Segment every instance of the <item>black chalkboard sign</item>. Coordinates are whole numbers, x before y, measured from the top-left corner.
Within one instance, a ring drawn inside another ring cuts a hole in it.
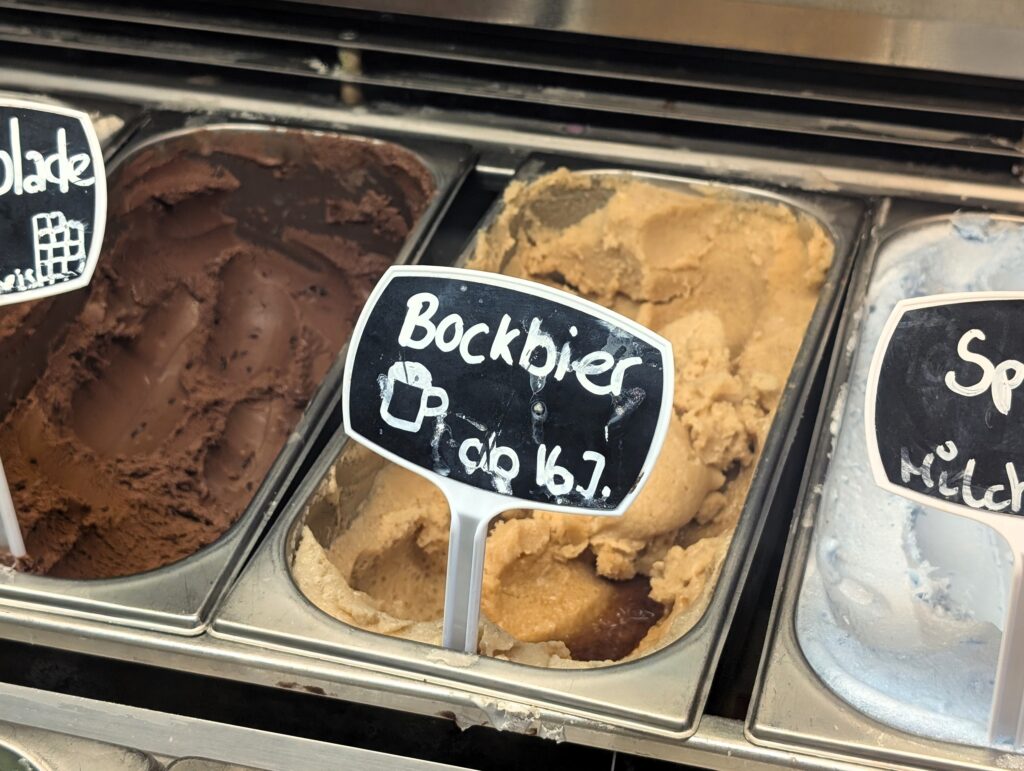
[[[106,217],[106,183],[100,146],[88,115],[61,106],[0,98],[0,305],[29,300],[75,289],[88,285],[101,247]]]
[[[672,357],[669,343],[652,332],[597,305],[535,283],[469,270],[396,266],[385,275],[368,302],[350,345],[344,393],[346,429],[363,443],[416,471],[544,508],[595,513],[620,513],[630,501],[661,447],[672,399]]]
[[[640,325],[575,296],[530,282],[471,270],[403,266],[391,268],[379,282],[359,318],[350,343],[343,385],[344,427],[353,438],[438,484],[450,504],[451,516],[442,645],[453,650],[475,651],[488,522],[501,511],[533,506],[572,513],[621,515],[640,491],[661,448],[672,407],[673,361],[670,343]]]
[[[920,297],[898,303],[878,343],[868,382],[865,413],[869,453],[877,484],[932,507],[977,518],[980,513],[1021,514],[1024,491],[1024,388],[1024,295],[1020,293],[993,292]]]

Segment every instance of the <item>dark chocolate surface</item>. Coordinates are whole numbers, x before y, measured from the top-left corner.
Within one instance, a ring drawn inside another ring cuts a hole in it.
[[[133,155],[111,178],[108,235],[96,274],[80,311],[61,330],[34,334],[54,310],[52,300],[0,311],[0,351],[13,365],[0,371],[9,406],[0,425],[0,449],[29,551],[23,570],[70,578],[98,578],[133,574],[176,562],[217,539],[238,519],[296,424],[307,401],[343,345],[374,282],[395,258],[434,188],[428,172],[412,154],[394,146],[297,131],[210,130],[167,140]],[[32,373],[13,363],[33,359]]]

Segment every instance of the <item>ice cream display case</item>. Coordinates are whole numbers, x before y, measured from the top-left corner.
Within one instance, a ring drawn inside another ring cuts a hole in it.
[[[865,367],[880,326],[897,300],[947,292],[1013,291],[1019,281],[1024,72],[1013,71],[1022,23],[998,8],[860,8],[832,2],[648,3],[625,16],[599,2],[426,9],[415,2],[263,2],[243,12],[229,3],[187,3],[159,10],[138,2],[0,1],[0,91],[88,112],[105,151],[109,205],[104,248],[88,289],[0,309],[0,450],[29,555],[0,574],[0,676],[17,707],[116,713],[193,735],[187,753],[160,752],[159,729],[135,742],[113,730],[0,712],[0,738],[39,765],[29,745],[64,746],[43,732],[100,742],[149,767],[286,766],[337,767],[331,749],[387,753],[351,759],[368,764],[434,761],[479,768],[570,765],[655,768],[660,760],[700,768],[1013,767],[1022,757],[987,729],[1013,556],[986,527],[928,511],[877,486],[862,450]],[[434,486],[350,440],[341,423],[348,335],[380,275],[394,264],[453,266],[497,273],[578,294],[647,327],[673,343],[675,383],[664,448],[635,504],[617,520],[517,508],[488,530],[478,654],[440,646],[449,510]],[[257,752],[274,738],[253,733],[245,752],[214,751],[213,737],[270,729],[286,753]]]

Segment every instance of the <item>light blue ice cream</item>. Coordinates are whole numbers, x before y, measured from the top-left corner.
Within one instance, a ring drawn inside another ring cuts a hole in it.
[[[798,602],[796,625],[800,645],[811,666],[836,694],[868,715],[891,726],[920,735],[961,743],[989,746],[987,728],[1013,556],[1008,546],[994,530],[974,521],[920,505],[876,487],[869,467],[864,424],[865,387],[872,356],[884,325],[897,302],[905,298],[958,291],[1024,290],[1024,223],[981,215],[957,215],[905,229],[882,245],[863,306],[851,373],[833,416],[833,455],[822,488],[812,548]]]

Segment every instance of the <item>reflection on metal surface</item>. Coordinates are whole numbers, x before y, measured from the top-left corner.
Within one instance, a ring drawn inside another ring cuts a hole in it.
[[[167,765],[167,771],[262,771],[251,766],[243,766],[232,763],[226,763],[200,758],[182,758]]]
[[[7,745],[0,743],[0,771],[45,771],[27,755]]]
[[[1024,78],[1024,17],[1017,3],[982,0],[968,3],[945,0],[788,0],[632,0],[626,9],[619,0],[504,0],[489,3],[455,0],[442,4],[421,0],[305,0],[323,5],[530,28],[861,63],[1010,78]]]
[[[0,8],[15,9],[25,17],[0,21],[0,41],[171,62],[306,78],[318,87],[336,83],[342,103],[350,106],[412,92],[420,99],[460,98],[500,110],[514,104],[575,111],[582,122],[597,112],[611,120],[623,115],[690,124],[867,142],[876,142],[1014,157],[1021,157],[1019,104],[1005,97],[986,103],[984,90],[941,92],[904,87],[896,96],[870,82],[829,84],[819,76],[787,74],[781,82],[772,73],[725,66],[711,72],[693,61],[693,56],[628,58],[638,53],[588,48],[566,52],[533,49],[486,37],[424,36],[323,26],[181,12],[170,16],[47,0],[32,14],[23,0],[0,0]],[[40,16],[39,10],[60,10],[64,17]]]
[[[58,726],[46,729],[20,724],[20,719],[0,710],[0,734],[3,738],[0,748],[0,771],[63,771],[67,769],[101,769],[105,771],[160,771],[163,766],[147,753],[119,745],[66,734],[60,731]],[[127,732],[124,736],[124,742],[130,741]],[[41,700],[46,698],[39,691]],[[10,719],[18,722],[2,722]]]

